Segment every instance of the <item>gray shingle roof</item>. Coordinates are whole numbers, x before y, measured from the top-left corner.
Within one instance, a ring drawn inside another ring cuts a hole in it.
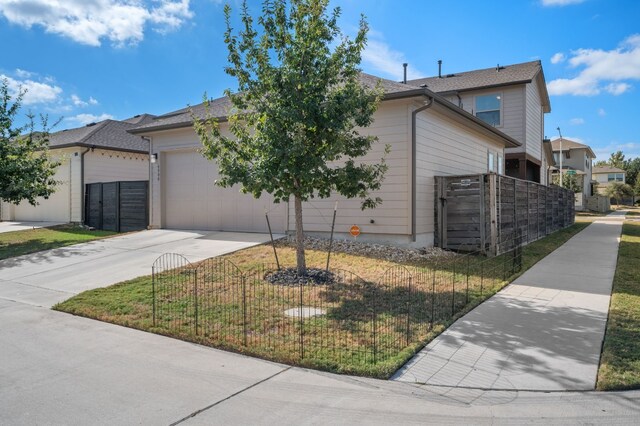
[[[594,166],[592,170],[592,173],[596,174],[597,173],[627,173],[623,170],[615,167],[608,166],[604,166],[600,167]]]
[[[92,147],[122,151],[147,153],[149,149],[148,142],[140,137],[128,133],[128,131],[141,123],[146,123],[154,117],[147,114],[143,114],[123,121],[107,120],[92,124],[83,127],[65,130],[50,134],[49,141],[49,147],[53,149],[74,146]]]
[[[540,60],[523,63],[503,66],[477,70],[449,74],[445,74],[440,78],[439,76],[409,80],[408,83],[414,86],[421,86],[425,84],[428,89],[437,93],[480,89],[480,88],[531,82],[542,69]]]
[[[595,154],[590,147],[590,146],[583,144],[564,138],[562,140],[562,150],[564,151],[574,149],[586,149],[592,158],[596,158]],[[551,141],[552,148],[554,152],[560,152],[560,137]]]
[[[187,127],[192,125],[191,115],[189,109],[191,108],[195,116],[202,119],[206,115],[204,103],[191,107],[187,107],[156,117],[155,119],[135,127],[130,133],[138,134],[147,131],[151,131],[182,127]],[[381,78],[365,73],[360,73],[360,82],[373,89],[379,81],[384,91],[385,95],[394,95],[414,91],[424,90],[419,87]],[[232,106],[230,99],[226,97],[210,100],[209,108],[212,115],[220,119],[225,119],[228,115],[229,110]]]

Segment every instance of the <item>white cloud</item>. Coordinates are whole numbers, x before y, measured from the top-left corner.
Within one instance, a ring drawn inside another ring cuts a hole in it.
[[[571,125],[581,125],[585,123],[585,120],[582,118],[574,118],[569,121]]]
[[[407,79],[414,79],[426,76],[421,72],[412,66],[402,52],[394,50],[386,43],[382,40],[382,33],[377,32],[370,32],[369,36],[374,35],[376,39],[369,39],[366,48],[362,54],[362,61],[386,77],[397,81],[401,81],[403,77],[403,63],[409,63],[407,70]]]
[[[574,4],[579,4],[585,1],[586,0],[541,0],[542,5],[545,6],[564,6]]]
[[[81,100],[77,95],[73,94],[71,97],[72,102],[75,106],[82,107],[88,106],[88,103],[84,101]]]
[[[59,99],[59,95],[62,93],[62,89],[57,86],[35,81],[30,79],[22,80],[17,80],[5,75],[0,75],[0,80],[6,79],[9,91],[12,98],[16,97],[20,91],[25,92],[22,101],[23,106],[41,103],[48,103],[53,102]]]
[[[597,112],[599,116],[601,116],[602,117],[607,115],[606,111],[602,108],[599,108]]]
[[[33,77],[35,74],[32,72],[20,69],[21,68],[16,68],[15,73],[15,74],[18,78],[25,79]]]
[[[552,64],[557,64],[564,61],[566,58],[567,57],[563,54],[565,53],[558,52],[552,56],[550,60]]]
[[[574,95],[591,96],[599,94],[604,91],[614,95],[619,95],[628,91],[633,87],[627,81],[629,80],[640,80],[640,34],[635,34],[624,40],[620,47],[607,51],[599,49],[579,49],[571,53],[572,57],[568,60],[571,68],[584,67],[575,78],[561,78],[549,82],[548,87],[550,95]]]
[[[86,101],[82,100],[78,95],[72,94],[71,96],[71,100],[74,106],[79,107],[86,107],[90,105],[97,105],[98,101],[92,97],[91,97]]]
[[[112,115],[104,113],[100,115],[88,114],[80,114],[71,117],[65,118],[65,122],[66,121],[74,122],[80,125],[85,125],[90,123],[99,122],[105,120],[114,118]]]
[[[107,39],[117,46],[134,45],[143,40],[145,25],[150,24],[155,30],[163,33],[179,28],[184,21],[193,17],[193,13],[190,9],[190,0],[155,0],[151,3],[154,7],[139,0],[93,0],[89,1],[69,0],[32,0],[28,1],[12,0],[0,0],[0,11],[10,22],[28,28],[35,25],[43,27],[46,32],[62,35],[82,44],[93,46],[100,46],[103,39]]]

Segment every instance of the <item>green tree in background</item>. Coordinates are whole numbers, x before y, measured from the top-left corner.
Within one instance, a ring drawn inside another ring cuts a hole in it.
[[[28,114],[28,124],[22,127],[14,127],[15,118],[20,108],[24,92],[20,92],[13,100],[9,92],[8,83],[5,78],[0,86],[0,200],[17,204],[24,200],[35,206],[37,197],[49,197],[55,190],[57,183],[53,178],[59,163],[51,160],[48,154],[48,134],[47,120],[46,116],[41,116],[42,131],[35,131],[34,115]]]
[[[616,200],[616,204],[619,205],[622,198],[628,197],[632,197],[634,192],[632,187],[630,185],[619,182],[612,182],[607,186],[606,191],[606,195]]]
[[[242,25],[238,35],[233,31],[230,6],[225,5],[226,27],[225,40],[228,50],[229,65],[224,71],[238,81],[237,92],[224,91],[234,104],[228,119],[231,137],[224,136],[211,114],[203,121],[194,118],[194,127],[204,147],[203,155],[217,162],[221,178],[216,184],[227,187],[239,183],[243,191],[258,197],[264,192],[272,194],[275,202],[294,201],[298,275],[306,274],[302,203],[314,197],[327,198],[334,192],[350,198],[362,198],[362,209],[376,207],[382,200],[371,196],[370,192],[380,188],[387,167],[382,159],[376,164],[359,162],[355,160],[369,152],[376,138],[359,134],[356,128],[370,126],[382,95],[382,90],[363,87],[359,79],[361,54],[366,45],[367,23],[362,19],[356,36],[352,41],[344,36],[338,27],[339,7],[328,13],[328,0],[265,0],[257,27],[244,1],[240,15]]]

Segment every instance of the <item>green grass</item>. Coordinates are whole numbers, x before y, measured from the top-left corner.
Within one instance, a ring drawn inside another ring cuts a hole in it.
[[[3,233],[0,233],[0,260],[45,250],[68,246],[97,239],[116,234],[114,232],[104,231],[90,231],[77,226],[67,225],[60,225],[49,228],[41,228]]]
[[[623,226],[621,242],[619,248],[617,267],[614,279],[607,326],[598,376],[597,390],[615,390],[640,389],[640,223],[627,221]]]
[[[523,249],[522,272],[512,273],[513,262],[507,257],[485,258],[473,256],[461,256],[413,266],[412,297],[408,300],[405,289],[385,280],[385,272],[401,265],[384,260],[338,253],[332,254],[332,268],[350,270],[359,276],[347,276],[341,285],[305,287],[302,296],[293,288],[274,285],[262,281],[261,274],[253,274],[243,294],[239,285],[231,286],[217,274],[217,270],[202,262],[198,273],[205,277],[197,296],[212,303],[202,305],[198,314],[199,332],[195,332],[195,315],[192,307],[193,287],[175,286],[176,277],[188,278],[187,270],[175,269],[156,275],[157,323],[153,324],[152,279],[149,275],[105,288],[88,291],[55,306],[57,310],[277,361],[335,372],[383,378],[388,378],[415,353],[457,319],[488,298],[589,224],[578,223],[529,245]],[[270,246],[262,245],[224,256],[226,271],[231,263],[246,271],[273,260]],[[303,324],[283,315],[284,310],[298,304],[301,299],[304,306],[317,306],[326,310],[326,315],[305,320]],[[310,249],[307,253],[307,266],[324,266],[327,253]],[[291,247],[278,247],[281,264],[292,265],[296,254]],[[375,338],[377,349],[375,362],[369,349],[374,331],[370,317],[374,305],[378,316]],[[299,358],[300,329],[304,329],[305,358]],[[366,282],[377,282],[377,293],[372,293]],[[243,317],[242,298],[248,301],[247,317]],[[409,329],[406,321],[407,315],[411,315]],[[437,285],[433,287],[435,272]]]

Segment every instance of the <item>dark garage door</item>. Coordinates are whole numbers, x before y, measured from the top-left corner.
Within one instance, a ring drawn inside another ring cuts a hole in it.
[[[95,183],[86,185],[85,201],[85,224],[94,228],[118,232],[125,232],[146,229],[148,225],[148,181],[121,181],[119,182]]]

